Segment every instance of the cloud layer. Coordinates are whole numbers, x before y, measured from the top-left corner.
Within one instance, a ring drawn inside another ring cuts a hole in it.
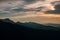
[[[27,8],[29,9],[29,11],[31,11],[31,9],[30,8],[33,8],[34,9],[34,8],[38,8],[38,9],[42,7],[49,6],[50,5],[50,3],[52,0],[51,1],[49,1],[49,3],[48,3],[48,0],[14,0],[12,1],[10,0],[10,1],[5,1],[5,2],[2,2],[0,3],[1,6],[0,6],[0,11],[4,13],[0,13],[2,15],[3,14],[3,15],[8,15],[9,14],[10,16],[12,15],[13,16],[13,13],[14,15],[18,16],[19,13],[18,12],[24,12],[24,11],[28,11]],[[56,1],[56,0],[53,0],[53,1]],[[6,13],[4,14],[5,11]],[[15,13],[17,13],[16,15]],[[48,5],[45,5],[48,4]],[[33,10],[36,11],[36,10]],[[38,7],[40,7],[38,8]],[[25,14],[23,13],[25,15]],[[6,14],[7,13],[7,14]]]

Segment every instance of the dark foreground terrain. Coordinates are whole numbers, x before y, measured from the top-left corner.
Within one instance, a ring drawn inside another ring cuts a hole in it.
[[[33,40],[31,39],[35,40],[36,38],[36,40],[40,39],[44,39],[45,40],[45,39],[52,40],[57,40],[58,37],[59,39],[60,33],[60,28],[59,27],[57,28],[58,27],[48,26],[44,25],[31,22],[27,23],[16,22],[16,23],[12,21],[9,19],[0,19],[0,38],[12,38],[16,39],[17,38],[22,39],[20,38],[24,39]]]

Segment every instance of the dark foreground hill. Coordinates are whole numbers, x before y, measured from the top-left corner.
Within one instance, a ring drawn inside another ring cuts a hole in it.
[[[60,28],[55,27],[51,26],[48,26],[44,25],[31,22],[27,23],[16,22],[16,23],[12,21],[9,19],[0,19],[0,38],[12,38],[16,39],[17,38],[22,39],[20,38],[25,39],[29,39],[27,40],[31,39],[29,40],[33,39],[37,39],[35,40],[42,39],[47,39],[50,40],[48,39],[53,40],[57,40],[58,37],[59,39],[60,33]]]

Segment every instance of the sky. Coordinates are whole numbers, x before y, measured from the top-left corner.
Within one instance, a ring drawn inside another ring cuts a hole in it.
[[[46,14],[45,11],[54,10],[52,12],[57,10],[54,8],[54,5],[51,4],[51,2],[59,1],[59,0],[7,0],[7,1],[0,1],[0,4],[1,6],[0,6],[0,19],[2,19],[2,18],[9,18],[15,21],[21,21],[24,22],[25,21],[25,22],[28,21],[28,22],[39,22],[39,23],[59,23],[60,20],[60,14],[55,14],[56,13],[52,14],[52,13]],[[40,10],[39,12],[36,11],[38,9]],[[36,18],[38,19],[36,20]],[[32,10],[34,10],[32,11]],[[38,17],[38,18],[37,17]],[[42,19],[41,19],[42,18]],[[17,20],[16,20],[17,19]]]

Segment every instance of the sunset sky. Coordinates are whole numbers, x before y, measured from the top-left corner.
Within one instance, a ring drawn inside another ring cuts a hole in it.
[[[25,22],[32,22],[43,23],[47,24],[45,23],[55,23],[53,24],[57,23],[55,24],[60,24],[60,14],[58,13],[55,14],[54,12],[52,13],[45,13],[45,12],[50,10],[54,11],[58,10],[53,7],[56,5],[52,5],[51,2],[60,1],[58,0],[8,0],[6,1],[0,1],[0,19],[6,18],[10,18],[12,20],[16,22],[16,21]],[[36,9],[39,9],[41,11],[36,11]],[[56,6],[58,4],[57,2]],[[29,11],[28,12],[28,10],[29,10]],[[33,11],[32,12],[32,10],[33,10]]]

